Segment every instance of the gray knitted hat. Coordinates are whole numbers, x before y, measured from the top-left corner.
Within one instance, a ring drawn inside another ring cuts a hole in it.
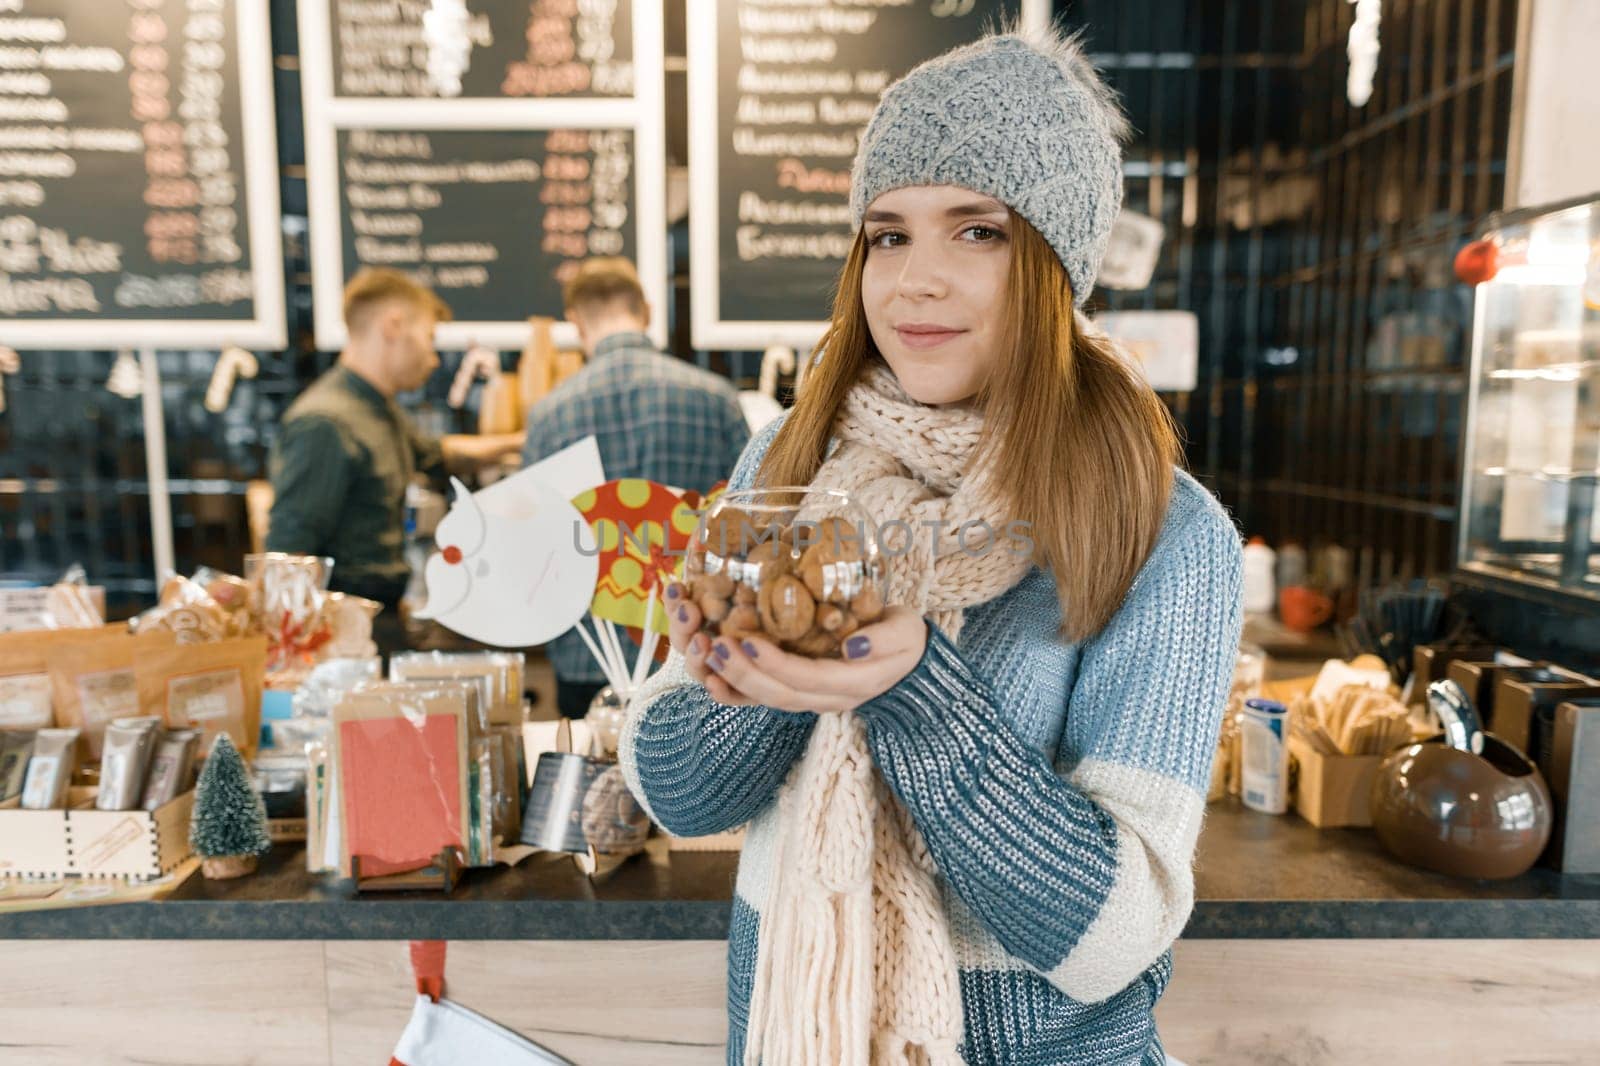
[[[1112,91],[1101,80],[1076,39],[1049,33],[1006,32],[985,37],[921,64],[886,90],[863,135],[852,173],[851,204],[853,224],[858,230],[868,205],[881,194],[905,186],[951,184],[995,197],[1031,223],[1052,246],[1067,271],[1077,304],[1090,295],[1122,199],[1121,144],[1128,126]]]

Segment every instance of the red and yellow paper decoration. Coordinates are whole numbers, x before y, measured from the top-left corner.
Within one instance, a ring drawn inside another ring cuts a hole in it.
[[[665,587],[680,574],[685,551],[700,518],[694,506],[668,487],[643,479],[621,479],[605,483],[574,498],[572,502],[593,530],[599,550],[598,580],[590,612],[595,616],[642,632],[650,591],[655,588],[657,603],[651,627],[665,635],[668,627],[663,601]]]

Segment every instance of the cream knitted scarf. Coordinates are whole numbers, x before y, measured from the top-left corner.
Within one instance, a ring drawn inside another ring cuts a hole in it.
[[[872,766],[863,720],[856,714],[821,714],[805,753],[780,791],[772,879],[761,912],[757,962],[744,1062],[754,1066],[958,1066],[963,1031],[957,966],[931,858],[919,831]],[[955,640],[967,607],[990,600],[1019,582],[1033,563],[1005,543],[1006,516],[972,471],[982,431],[982,416],[970,408],[931,408],[910,400],[886,366],[874,362],[847,395],[835,425],[837,444],[811,484],[846,490],[880,528],[895,519],[907,524],[886,535],[887,603],[915,606]]]

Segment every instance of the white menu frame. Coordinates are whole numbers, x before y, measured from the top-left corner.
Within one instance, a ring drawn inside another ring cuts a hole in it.
[[[231,345],[260,350],[282,350],[287,342],[283,249],[268,0],[236,0],[234,7],[243,149],[241,159],[245,189],[245,214],[253,289],[253,316],[247,319],[123,319],[109,318],[11,319],[0,325],[0,343],[21,350],[162,348],[218,350]],[[84,17],[92,17],[88,4],[84,4]]]
[[[720,138],[718,96],[718,5],[730,0],[687,0],[687,80],[690,200],[690,279],[692,343],[697,350],[763,350],[774,345],[809,351],[817,344],[826,328],[826,321],[756,321],[725,318],[721,309],[720,272]],[[1051,0],[1020,0],[1023,25],[1031,30],[1045,30],[1051,23]]]
[[[469,98],[354,98],[335,95],[330,0],[298,0],[315,343],[319,350],[336,351],[347,342],[341,307],[344,284],[343,233],[337,136],[342,130],[389,129],[421,132],[463,130],[544,132],[557,129],[630,130],[633,143],[635,257],[641,283],[652,310],[649,334],[658,347],[666,344],[669,293],[667,251],[663,0],[632,0],[634,96],[619,98],[575,97],[543,99]],[[462,350],[476,343],[500,350],[520,350],[528,340],[530,328],[525,315],[496,321],[455,321],[439,325],[434,342],[443,350]],[[558,337],[572,337],[572,330],[558,326]]]

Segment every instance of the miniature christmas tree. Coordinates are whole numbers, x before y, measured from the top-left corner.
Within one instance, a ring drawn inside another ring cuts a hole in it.
[[[270,849],[264,806],[253,787],[245,761],[226,733],[219,733],[199,778],[190,830],[190,841],[196,853],[203,858],[202,871],[206,877],[216,879],[239,877],[254,871],[258,856]]]

